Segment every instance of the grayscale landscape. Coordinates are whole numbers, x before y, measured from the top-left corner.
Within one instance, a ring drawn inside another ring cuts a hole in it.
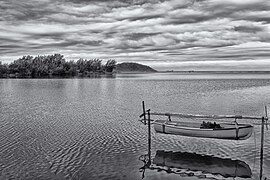
[[[193,180],[204,179],[227,180],[270,180],[270,135],[268,118],[270,105],[270,0],[114,0],[109,1],[101,0],[0,0],[0,180],[97,180],[151,180],[176,179]]]

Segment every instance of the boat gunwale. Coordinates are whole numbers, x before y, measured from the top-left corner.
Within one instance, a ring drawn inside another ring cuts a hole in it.
[[[164,119],[165,123],[158,123],[155,121],[153,122],[154,126],[155,124],[160,125],[164,125],[168,127],[179,129],[193,130],[200,131],[218,131],[235,130],[236,128],[237,127],[225,128],[220,128],[222,129],[215,128],[217,129],[211,128],[202,128],[196,127],[198,128],[192,127],[186,127],[178,125],[168,124],[166,124],[167,120],[166,122]],[[255,127],[249,124],[237,124],[240,125],[244,125],[242,126],[238,126],[238,130],[239,129],[253,128]],[[232,125],[234,124],[224,123],[219,123],[222,124],[227,124]]]

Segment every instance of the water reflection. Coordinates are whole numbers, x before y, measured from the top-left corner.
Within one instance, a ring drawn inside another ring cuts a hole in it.
[[[148,159],[144,160],[140,159],[146,164],[141,168],[140,168],[143,173],[143,179],[144,177],[144,170],[147,169],[160,171],[164,171],[168,173],[184,174],[190,176],[194,176],[195,174],[193,172],[201,171],[204,175],[205,174],[209,173],[213,175],[220,175],[226,178],[232,177],[251,178],[252,174],[251,170],[248,164],[242,161],[238,160],[234,160],[226,158],[227,159],[206,155],[202,155],[194,153],[184,152],[180,152],[164,151],[158,150],[153,161],[152,165],[150,167]]]
[[[270,80],[214,80],[210,79],[202,80],[167,80],[131,79],[102,79],[77,78],[73,79],[0,79],[0,179],[48,179],[52,176],[61,174],[68,179],[127,179],[136,180],[142,177],[137,169],[144,164],[137,160],[139,154],[146,151],[147,147],[146,132],[146,127],[137,122],[137,116],[141,111],[141,101],[146,100],[147,106],[156,111],[210,114],[231,114],[264,115],[263,105],[270,102]],[[221,143],[217,140],[182,137],[152,134],[153,152],[152,163],[156,153],[156,148],[177,151],[196,152],[202,154],[211,154],[218,157],[230,157],[234,159],[240,159],[252,166],[252,179],[259,179],[260,165],[259,158],[260,127],[256,126],[255,132],[250,139],[240,142],[228,141]],[[266,152],[270,147],[269,131],[265,132],[263,177],[270,178],[270,154]],[[146,168],[146,179],[167,179],[175,176],[179,177],[179,173],[188,174],[188,170],[180,169],[178,174],[167,174],[166,171],[158,172]],[[194,178],[184,178],[189,180],[197,179],[198,175],[206,175],[199,171],[190,171],[195,174]],[[151,164],[151,166],[165,169],[169,172],[171,168],[163,167]],[[54,173],[50,176],[46,175],[48,171]]]

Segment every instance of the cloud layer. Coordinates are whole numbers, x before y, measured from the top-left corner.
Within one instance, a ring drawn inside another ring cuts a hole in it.
[[[228,69],[235,70],[239,69],[250,70],[270,70],[270,0],[264,0],[146,0],[56,0],[0,0],[0,61],[10,62],[25,54],[38,55],[57,53],[63,53],[67,59],[92,58],[115,59],[119,62],[132,61],[146,64],[158,69],[173,69],[177,70],[206,69],[221,70]]]

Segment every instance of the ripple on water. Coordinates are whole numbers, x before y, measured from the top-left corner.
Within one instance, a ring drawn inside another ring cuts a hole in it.
[[[184,80],[165,81],[115,80],[111,81],[97,80],[85,80],[32,80],[10,81],[4,86],[0,85],[1,91],[0,97],[1,101],[0,112],[0,175],[7,179],[58,179],[139,179],[141,175],[137,170],[143,165],[138,159],[139,155],[147,152],[147,127],[137,121],[140,110],[141,100],[146,100],[150,107],[156,110],[178,112],[180,108],[184,112],[198,112],[208,114],[212,113],[221,114],[235,112],[242,113],[260,114],[258,104],[269,100],[268,95],[270,81],[220,81]],[[260,133],[260,126],[255,128],[256,134],[246,141],[235,141],[204,139],[157,134],[152,131],[152,152],[159,150],[188,152],[243,161],[250,165],[254,178],[258,177],[259,167]],[[265,176],[270,176],[268,170],[270,166],[269,161],[269,154],[265,151],[265,160],[264,164]],[[168,173],[164,171],[164,176],[155,171],[148,179],[155,179],[155,177],[162,177],[169,178]],[[270,133],[266,131],[265,138],[265,149],[270,149]],[[180,171],[181,175],[176,176],[183,178],[197,172],[185,171]],[[217,178],[217,176],[207,174],[207,177]],[[238,98],[243,96],[251,98]],[[152,153],[153,159],[156,153]],[[262,100],[261,96],[267,97]]]

